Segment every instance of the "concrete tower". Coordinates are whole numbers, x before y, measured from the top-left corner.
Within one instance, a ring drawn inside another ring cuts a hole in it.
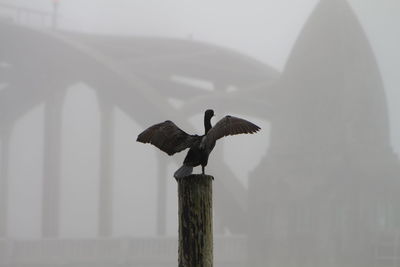
[[[368,40],[355,15],[345,0],[322,0],[306,23],[292,51],[277,89],[278,98],[266,100],[276,105],[271,120],[271,131],[270,150],[250,178],[249,189],[250,231],[249,266],[306,266],[342,263],[364,266],[370,259],[367,251],[376,243],[372,234],[394,226],[388,220],[398,198],[394,188],[399,186],[400,168],[390,146],[387,108],[386,99],[378,67]],[[384,203],[390,203],[390,207],[383,212],[381,218],[377,218],[376,211]]]

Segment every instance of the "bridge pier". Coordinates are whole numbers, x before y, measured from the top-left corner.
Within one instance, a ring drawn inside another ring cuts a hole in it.
[[[44,120],[44,157],[43,180],[42,218],[42,235],[46,238],[51,238],[58,237],[59,233],[60,192],[61,142],[62,113],[62,109],[64,101],[64,92],[57,91],[49,95],[45,103]]]
[[[166,228],[167,220],[166,216],[167,204],[167,179],[166,175],[167,171],[167,164],[164,158],[160,155],[158,157],[158,176],[157,191],[158,189],[157,196],[157,235],[162,236],[166,235]]]
[[[113,107],[111,104],[100,101],[100,105],[101,117],[100,122],[101,126],[100,139],[100,165],[99,204],[98,217],[99,215],[98,228],[98,235],[101,237],[108,237],[112,235],[113,221],[113,160],[113,145],[114,118]]]
[[[8,189],[9,159],[10,155],[9,154],[11,131],[11,126],[2,132],[1,145],[1,160],[0,183],[0,238],[7,238],[7,234],[8,204]]]

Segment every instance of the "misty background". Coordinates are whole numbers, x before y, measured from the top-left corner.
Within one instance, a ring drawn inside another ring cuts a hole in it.
[[[90,33],[118,35],[158,36],[187,39],[191,39],[230,48],[253,57],[277,69],[282,71],[292,48],[306,20],[319,1],[315,0],[289,1],[253,1],[249,3],[242,1],[196,1],[192,0],[148,1],[128,1],[120,0],[116,2],[88,0],[80,1],[76,0],[66,1],[58,1],[59,11],[58,25],[59,29]],[[374,52],[384,83],[390,112],[391,132],[393,147],[398,153],[400,145],[397,137],[400,133],[399,122],[396,99],[400,99],[398,87],[399,79],[395,73],[399,63],[399,53],[397,48],[400,41],[398,32],[400,5],[397,0],[389,0],[382,3],[372,0],[350,0],[349,3],[360,21]],[[55,1],[45,0],[26,1],[22,0],[2,1],[3,3],[30,8],[51,13]],[[38,24],[38,20],[26,18],[27,23]]]
[[[161,237],[173,240],[177,237],[177,202],[176,183],[172,175],[182,161],[185,153],[170,158],[155,148],[135,142],[138,134],[147,126],[169,119],[188,132],[201,134],[203,130],[203,111],[212,107],[216,113],[213,123],[227,114],[243,117],[261,126],[262,132],[251,136],[235,136],[218,143],[206,171],[216,177],[215,231],[219,244],[232,242],[245,252],[243,258],[229,262],[238,266],[306,266],[316,262],[332,266],[391,265],[400,262],[400,247],[379,249],[381,227],[389,238],[398,238],[400,216],[395,204],[399,175],[398,154],[400,150],[400,76],[396,73],[400,68],[400,1],[348,0],[348,5],[361,26],[348,36],[337,34],[344,39],[324,50],[320,26],[333,25],[328,31],[345,28],[350,14],[345,0],[260,1],[218,1],[170,0],[166,1],[42,0],[0,1],[0,63],[1,125],[2,194],[6,196],[4,244],[2,267],[19,263],[18,249],[9,249],[15,240],[27,245],[32,255],[39,255],[28,242],[46,240],[140,240],[132,243]],[[337,227],[315,217],[325,217],[323,210],[354,202],[349,196],[354,192],[360,202],[377,186],[371,180],[382,186],[375,195],[356,208],[361,215],[354,220],[351,206]],[[353,133],[374,132],[360,143],[375,150],[352,153]],[[347,127],[343,143],[327,142],[337,131],[329,124]],[[310,105],[302,115],[311,113],[310,120],[296,124],[296,108]],[[328,88],[344,85],[340,97],[317,91],[324,86]],[[43,185],[53,174],[59,176],[56,194]],[[368,212],[368,207],[379,206],[385,195],[392,196],[384,201],[391,211]],[[311,206],[327,199],[333,202],[310,210],[294,206],[296,202]],[[330,188],[349,188],[349,193],[327,193],[325,185]],[[377,155],[367,164],[356,165],[369,153]],[[309,60],[300,56],[312,50],[319,54]],[[356,228],[362,228],[369,237],[367,241],[359,237]],[[60,138],[56,149],[51,148],[54,140],[47,144],[54,134]],[[238,217],[245,217],[260,223],[234,222]],[[332,66],[332,73],[340,72],[340,83],[328,75]],[[58,128],[47,133],[46,119]],[[355,88],[372,89],[362,97]],[[185,58],[185,63],[167,65],[180,57]],[[51,97],[52,85],[63,90]],[[312,26],[304,28],[313,11]],[[19,114],[26,102],[33,106]],[[268,237],[259,241],[256,230]],[[289,91],[297,85],[306,92]],[[309,36],[315,36],[316,48],[304,48],[315,43]],[[50,217],[49,230],[45,230],[45,219]],[[274,124],[279,131],[274,144]],[[356,233],[337,240],[339,234]],[[293,168],[295,175],[280,171]],[[286,146],[300,153],[293,156]],[[249,236],[250,242],[235,241]],[[51,204],[43,204],[43,195],[49,200]],[[346,253],[348,247],[361,249]],[[291,110],[274,115],[275,110]],[[173,244],[169,254],[174,259]],[[379,256],[366,260],[368,254]],[[164,74],[165,69],[178,72]],[[290,189],[280,183],[293,184]],[[343,114],[338,120],[332,114]],[[347,44],[355,44],[348,52]],[[322,128],[313,135],[313,128]],[[22,69],[18,64],[30,65]],[[320,5],[321,15],[315,10]],[[335,18],[327,22],[324,17]],[[320,229],[312,234],[307,231]],[[318,147],[315,151],[306,147]]]

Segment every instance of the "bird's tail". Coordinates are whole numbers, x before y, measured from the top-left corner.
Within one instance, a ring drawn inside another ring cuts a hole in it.
[[[182,165],[179,169],[175,171],[174,176],[176,179],[185,177],[191,174],[192,174],[193,168],[193,167],[185,165]]]

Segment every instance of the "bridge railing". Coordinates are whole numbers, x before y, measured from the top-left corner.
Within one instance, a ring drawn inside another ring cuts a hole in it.
[[[380,233],[377,239],[375,247],[375,254],[374,256],[375,260],[374,265],[377,267],[400,267],[400,232],[395,232],[384,232]]]
[[[72,239],[54,239],[32,240],[0,240],[0,266],[36,266],[41,264],[52,266],[74,264],[99,264],[103,265],[107,263],[117,265],[146,263],[147,264],[164,264],[164,266],[175,266],[177,261],[177,238],[173,237],[153,237],[155,238],[88,239],[84,240]],[[247,239],[243,236],[236,236],[234,237],[217,237],[215,240],[215,261],[226,264],[231,262],[233,263],[244,262],[247,244]]]
[[[8,3],[0,2],[0,18],[10,20],[18,24],[43,28],[45,27],[50,28],[52,25],[52,20],[53,14],[50,12],[43,11],[32,8],[28,8]]]

